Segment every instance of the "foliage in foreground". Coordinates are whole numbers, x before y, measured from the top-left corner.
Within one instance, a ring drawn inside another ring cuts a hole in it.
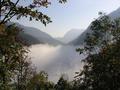
[[[14,25],[5,26],[3,23],[0,27],[0,56],[0,90],[9,90],[9,89],[11,85],[11,84],[16,82],[20,87],[21,83],[23,84],[23,82],[25,83],[26,81],[23,81],[24,79],[27,80],[28,76],[28,74],[29,76],[32,69],[31,67],[30,69],[30,64],[31,64],[27,57],[27,53],[28,51],[24,43],[25,42],[21,42],[23,41],[18,37],[19,29]]]
[[[77,79],[78,84],[80,89],[85,90],[119,90],[120,88],[120,19],[117,19],[113,20],[109,17],[105,15],[102,15],[101,17],[93,22],[91,27],[92,31],[91,30],[92,34],[88,34],[87,38],[86,39],[84,48],[82,49],[78,49],[78,51],[82,51],[83,50],[83,53],[88,55],[86,59],[83,60],[84,63],[85,61],[85,64],[83,68],[82,72],[79,73]]]
[[[50,17],[44,14],[41,9],[43,8],[47,8],[53,1],[47,0],[0,0],[0,25],[3,24],[7,23],[9,21],[14,17],[16,17],[18,19],[25,17],[25,18],[29,18],[30,21],[34,19],[34,20],[39,21],[45,25],[51,22],[51,21]],[[58,0],[60,4],[61,3],[64,3],[68,0]],[[27,4],[24,4],[25,3]]]

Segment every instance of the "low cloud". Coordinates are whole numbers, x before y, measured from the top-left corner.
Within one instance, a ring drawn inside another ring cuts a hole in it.
[[[39,44],[41,45],[34,45],[30,47],[30,51],[29,56],[30,56],[33,63],[37,68],[38,71],[43,70],[47,72],[49,76],[49,79],[55,82],[58,80],[62,73],[63,74],[67,74],[70,80],[75,76],[75,72],[79,71],[82,66],[81,59],[85,57],[82,55],[78,55],[80,54],[75,51],[75,49],[78,47],[70,46],[53,46],[45,45]]]

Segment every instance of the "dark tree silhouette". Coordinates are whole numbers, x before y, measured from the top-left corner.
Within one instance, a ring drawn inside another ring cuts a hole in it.
[[[86,37],[85,43],[86,43],[84,48],[82,49],[78,49],[78,51],[82,51],[88,55],[86,59],[82,60],[86,63],[85,64],[82,71],[78,75],[78,79],[77,79],[79,86],[82,90],[119,90],[120,88],[120,52],[120,19],[117,19],[113,20],[109,17],[105,15],[102,15],[100,18],[92,22],[92,27],[91,25],[92,33],[93,34],[88,34],[87,39]]]

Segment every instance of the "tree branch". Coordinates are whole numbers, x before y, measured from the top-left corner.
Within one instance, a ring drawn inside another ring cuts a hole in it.
[[[0,25],[8,21],[6,20],[11,12],[16,6],[20,0],[17,0],[14,6],[14,8],[13,6],[5,16],[4,18],[0,23]],[[8,18],[8,20],[9,20],[9,19]]]

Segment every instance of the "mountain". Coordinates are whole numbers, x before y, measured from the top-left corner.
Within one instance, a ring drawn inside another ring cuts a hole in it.
[[[65,43],[66,44],[77,38],[81,33],[81,30],[77,29],[73,29],[69,31],[63,36],[65,37],[59,38],[55,38],[61,42]]]
[[[90,30],[91,25],[91,23],[86,30],[80,35],[79,34],[78,38],[75,39],[68,44],[75,45],[82,45],[83,44],[86,37],[87,32],[88,33],[92,33],[91,28]],[[120,8],[118,8],[118,9],[107,15],[111,17],[111,19],[115,19],[120,17]]]
[[[18,24],[15,24],[22,29],[22,30],[19,35],[22,39],[30,45],[35,44],[45,44],[56,45],[63,44],[61,42],[51,37],[51,36],[44,32],[39,30],[40,29],[35,28],[22,25]]]
[[[119,18],[120,16],[120,6],[118,9],[109,14],[109,15],[112,19]]]

